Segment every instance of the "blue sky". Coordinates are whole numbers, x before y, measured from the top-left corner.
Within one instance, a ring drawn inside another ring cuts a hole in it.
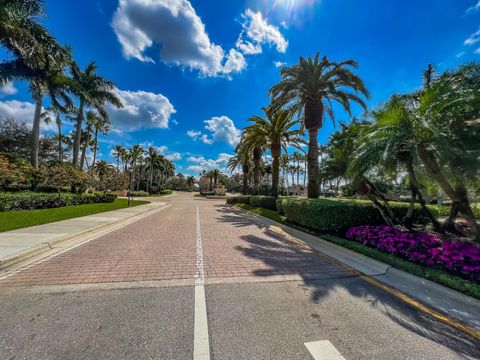
[[[480,0],[369,0],[365,1],[339,0],[88,0],[80,1],[46,0],[48,17],[43,20],[50,31],[62,42],[71,45],[76,60],[82,67],[95,60],[101,74],[115,82],[120,96],[126,107],[122,111],[111,110],[112,132],[101,140],[101,157],[111,161],[110,151],[114,143],[130,146],[136,143],[155,146],[176,162],[178,171],[195,175],[201,167],[223,167],[249,117],[261,113],[261,107],[268,104],[267,90],[279,80],[279,65],[296,63],[299,56],[313,55],[318,51],[334,60],[355,59],[359,64],[358,72],[363,78],[371,94],[370,105],[375,106],[396,92],[407,92],[420,87],[422,71],[430,61],[443,71],[464,62],[478,60],[480,55]],[[30,122],[33,115],[33,105],[25,84],[16,83],[0,91],[0,113]],[[323,144],[335,128],[327,122],[318,137]],[[348,121],[347,115],[338,110],[337,120]],[[0,52],[0,59],[6,58],[5,53]]]

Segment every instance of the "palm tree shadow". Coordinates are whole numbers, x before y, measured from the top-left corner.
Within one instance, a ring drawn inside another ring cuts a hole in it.
[[[363,280],[344,266],[315,251],[293,238],[282,235],[269,229],[269,226],[258,219],[232,207],[223,205],[216,205],[220,214],[219,221],[238,227],[254,226],[262,231],[262,235],[244,235],[240,237],[244,243],[234,248],[245,256],[261,262],[268,266],[253,271],[254,276],[263,277],[278,275],[294,275],[302,281],[304,287],[310,291],[311,301],[315,303],[326,297],[339,288],[347,290],[350,294],[366,302],[373,308],[381,312],[397,324],[412,332],[446,347],[458,353],[475,358],[480,358],[480,351],[478,340],[439,321],[427,314],[409,305],[381,289]]]

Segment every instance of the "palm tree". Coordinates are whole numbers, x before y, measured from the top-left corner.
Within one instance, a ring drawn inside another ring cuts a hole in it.
[[[163,156],[159,154],[156,148],[152,147],[150,147],[146,153],[146,158],[147,168],[149,172],[149,175],[147,183],[147,192],[150,192],[150,189],[152,185],[153,179],[153,175],[156,170],[161,168],[163,165]]]
[[[63,113],[62,109],[56,106],[52,105],[50,107],[46,108],[44,113],[42,114],[42,118],[46,124],[50,124],[52,121],[52,116],[53,116],[55,123],[57,127],[58,152],[58,160],[63,163],[63,147],[62,142],[64,137],[62,134],[62,127],[63,123],[61,118],[61,114]]]
[[[100,117],[108,121],[109,117],[105,105],[109,103],[118,108],[124,107],[115,92],[115,87],[114,83],[97,74],[97,65],[93,62],[88,65],[85,70],[81,70],[75,62],[71,64],[72,81],[70,81],[70,89],[79,99],[79,105],[76,119],[75,130],[75,139],[73,149],[73,165],[78,166],[82,133],[82,128],[84,117],[84,112],[87,107],[95,109],[98,113]]]
[[[303,122],[309,134],[308,155],[308,198],[317,198],[319,194],[318,130],[322,128],[324,118],[326,113],[334,121],[333,103],[338,102],[349,115],[351,111],[350,103],[354,102],[366,109],[366,104],[360,95],[364,95],[367,99],[369,95],[361,78],[352,72],[351,68],[357,68],[357,63],[351,59],[341,62],[331,62],[325,55],[321,60],[318,52],[314,58],[308,57],[307,59],[300,57],[299,64],[289,67],[282,68],[280,73],[282,80],[270,89],[273,108],[277,109],[289,105],[293,111],[304,114]]]
[[[132,179],[134,180],[138,177],[139,179],[139,171],[138,167],[142,160],[144,152],[145,152],[143,148],[139,145],[137,144],[132,146],[132,147],[129,151],[129,159],[131,166],[132,175]],[[130,186],[130,190],[132,190],[131,187],[131,183]],[[137,185],[138,187],[138,182]]]
[[[256,115],[248,120],[255,123],[247,127],[246,132],[251,131],[255,133],[262,138],[265,145],[269,147],[272,157],[272,195],[276,197],[278,196],[280,161],[281,152],[282,148],[286,149],[289,144],[297,145],[300,141],[300,136],[304,134],[302,129],[291,129],[295,126],[299,124],[299,120],[292,120],[293,115],[290,111],[279,109],[275,111],[264,107],[265,119]]]
[[[188,176],[186,179],[186,185],[189,191],[190,189],[190,191],[194,188],[195,184],[195,177],[193,176]]]
[[[216,169],[211,170],[211,174],[213,181],[213,187],[215,188],[217,187],[219,178],[223,175],[222,171],[218,168],[214,168]]]
[[[280,155],[280,167],[282,168],[284,184],[284,188],[286,189],[287,197],[289,194],[288,173],[289,167],[289,158],[287,153]]]
[[[253,165],[254,165],[253,172],[253,194],[258,195],[260,191],[261,165],[261,159],[262,155],[265,151],[267,144],[266,144],[263,132],[259,127],[250,126],[244,129],[240,143],[243,148],[244,146],[246,152],[252,155]]]
[[[23,68],[36,68],[41,67],[48,61],[62,62],[66,55],[65,48],[58,44],[58,43],[39,22],[39,18],[45,14],[44,9],[44,5],[42,0],[2,0],[0,3],[0,45],[14,56],[13,60],[0,64],[0,67],[15,68],[19,71],[26,70]],[[7,77],[0,76],[0,86],[12,80]],[[28,73],[27,71],[21,79],[27,78]]]
[[[117,168],[119,171],[120,165],[120,161],[122,161],[124,160],[124,156],[126,151],[125,147],[124,147],[120,145],[116,145],[113,150],[113,156],[116,160],[117,164]]]
[[[93,152],[93,157],[92,166],[94,166],[96,161],[96,156],[98,148],[98,140],[99,132],[102,132],[105,136],[109,130],[109,123],[108,119],[103,118],[93,111],[88,111],[86,115],[87,119],[87,122],[91,124],[93,128],[94,133],[93,146],[92,144]]]
[[[227,164],[227,167],[232,173],[235,169],[240,168],[242,172],[242,194],[245,195],[248,193],[248,182],[250,174],[251,166],[251,160],[250,155],[248,149],[242,141],[236,147],[234,156],[230,158]]]
[[[40,126],[42,115],[43,101],[45,96],[49,96],[53,105],[61,109],[66,109],[58,100],[62,100],[66,105],[71,106],[71,101],[67,94],[67,79],[64,74],[64,69],[70,58],[70,51],[65,47],[63,56],[56,59],[45,56],[44,62],[26,62],[22,59],[6,63],[0,64],[0,78],[4,82],[18,80],[27,80],[30,84],[29,88],[35,103],[34,119],[32,129],[31,163],[34,168],[38,168],[39,161],[38,156],[40,140]],[[35,49],[39,52],[46,52],[48,49]]]

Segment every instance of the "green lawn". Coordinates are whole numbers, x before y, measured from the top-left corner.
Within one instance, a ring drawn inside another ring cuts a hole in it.
[[[426,267],[378,250],[364,245],[358,242],[341,238],[331,235],[321,235],[311,231],[296,224],[289,223],[286,217],[274,211],[250,206],[245,204],[235,204],[235,206],[278,222],[319,237],[323,239],[354,251],[387,264],[404,271],[425,278],[443,285],[478,299],[480,299],[480,285],[447,273],[443,271]]]
[[[95,214],[108,211],[120,209],[128,207],[127,199],[117,199],[112,203],[88,204],[64,207],[48,209],[16,211],[0,212],[0,232],[49,223],[73,218]],[[131,202],[132,206],[136,206],[148,203],[148,201],[143,201],[135,200]]]

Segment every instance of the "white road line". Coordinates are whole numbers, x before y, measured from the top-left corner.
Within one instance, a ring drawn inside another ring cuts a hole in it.
[[[196,209],[196,262],[195,285],[195,307],[194,330],[194,360],[210,360],[210,354],[208,328],[208,323],[206,307],[206,302],[204,284],[204,273],[203,254],[200,223],[199,208],[197,204]]]
[[[322,341],[310,342],[304,344],[310,352],[312,356],[315,360],[346,360],[331,343],[327,339]]]

